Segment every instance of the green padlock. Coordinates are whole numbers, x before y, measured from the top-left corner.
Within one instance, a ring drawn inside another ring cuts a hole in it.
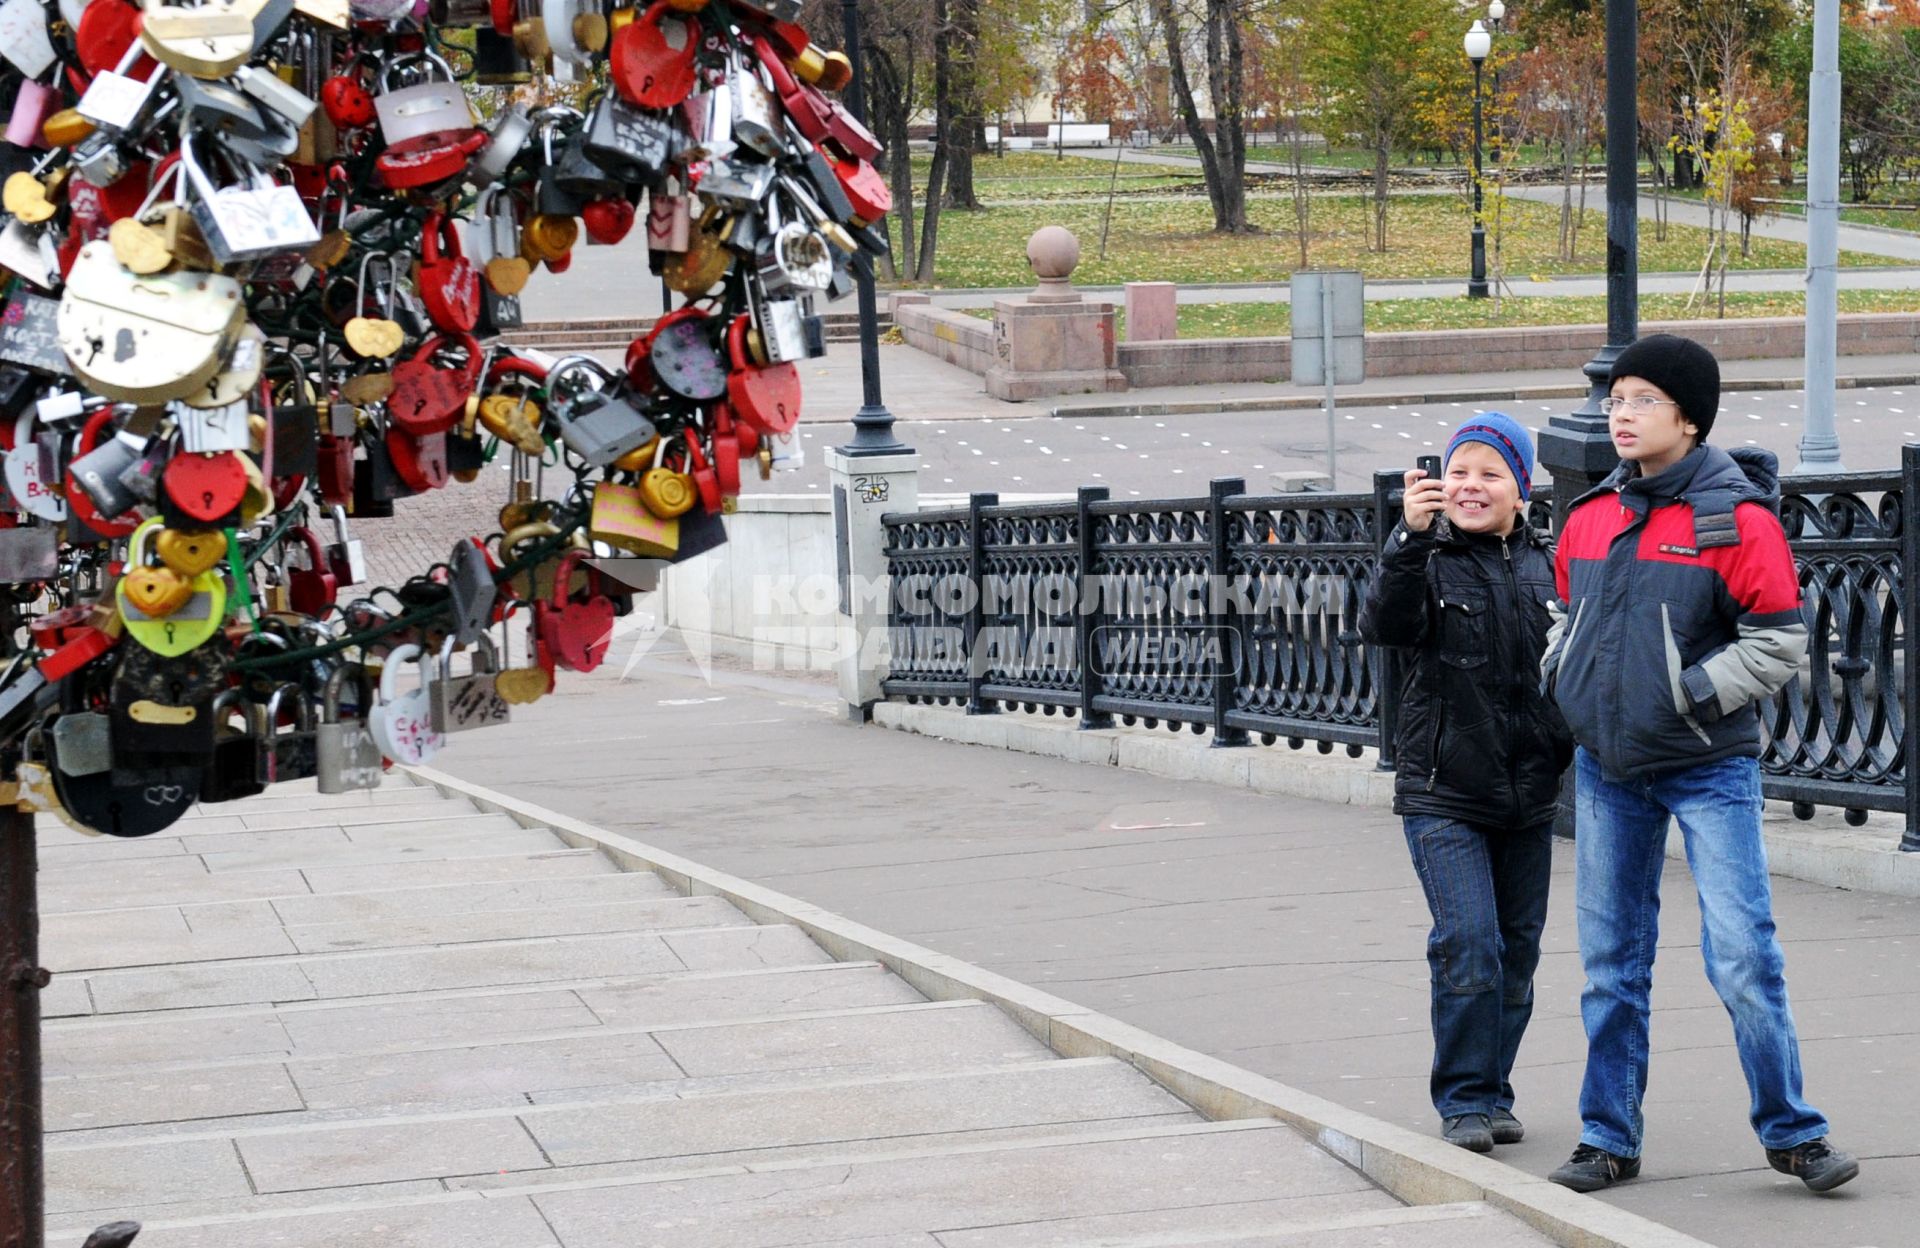
[[[128,596],[126,576],[115,586],[116,598],[127,634],[148,650],[163,657],[179,657],[209,641],[224,625],[228,595],[225,581],[217,571],[209,570],[191,578],[192,595],[181,607],[159,618],[146,614]],[[142,567],[150,561],[148,547],[164,523],[157,516],[142,523],[129,538],[127,561],[129,570]]]

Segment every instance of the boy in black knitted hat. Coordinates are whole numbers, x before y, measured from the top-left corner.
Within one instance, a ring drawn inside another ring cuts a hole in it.
[[[1828,1145],[1828,1122],[1803,1099],[1799,1049],[1772,912],[1761,826],[1760,729],[1756,707],[1795,675],[1807,644],[1797,569],[1774,508],[1778,486],[1776,457],[1751,446],[1727,453],[1704,444],[1719,409],[1719,369],[1711,351],[1687,339],[1657,334],[1633,344],[1614,361],[1605,408],[1620,467],[1597,488],[1574,504],[1558,545],[1555,580],[1566,613],[1553,625],[1542,673],[1576,740],[1576,884],[1579,942],[1587,981],[1580,1004],[1590,1047],[1580,1100],[1581,1144],[1550,1179],[1581,1192],[1602,1188],[1639,1174],[1660,879],[1669,820],[1678,820],[1698,893],[1706,972],[1729,1013],[1751,1096],[1750,1118],[1771,1166],[1824,1193],[1856,1177],[1858,1161]]]

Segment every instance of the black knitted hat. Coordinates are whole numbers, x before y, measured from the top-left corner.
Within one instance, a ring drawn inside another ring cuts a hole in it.
[[[1719,409],[1720,373],[1717,361],[1711,351],[1697,342],[1670,334],[1656,334],[1640,339],[1627,347],[1613,363],[1609,375],[1609,385],[1624,377],[1637,377],[1657,386],[1678,404],[1686,420],[1697,426],[1699,441],[1705,442]]]

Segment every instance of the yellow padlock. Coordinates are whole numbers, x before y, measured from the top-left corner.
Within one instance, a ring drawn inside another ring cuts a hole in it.
[[[659,448],[660,439],[656,433],[655,438],[631,452],[614,460],[611,466],[616,471],[630,473],[638,473],[650,466]]]
[[[690,474],[669,469],[664,466],[664,453],[668,444],[666,439],[656,439],[653,466],[642,475],[639,484],[641,497],[648,510],[662,519],[676,518],[692,510],[697,500],[697,489]]]
[[[72,147],[94,133],[96,128],[93,122],[82,115],[74,107],[57,111],[48,117],[42,128],[43,139],[51,147]]]
[[[578,239],[579,227],[574,217],[537,213],[530,217],[522,229],[522,255],[531,262],[540,262],[560,259],[572,249]]]
[[[733,253],[703,226],[692,231],[687,251],[680,254],[668,254],[662,268],[662,281],[675,292],[692,296],[703,295],[725,276],[733,264]]]

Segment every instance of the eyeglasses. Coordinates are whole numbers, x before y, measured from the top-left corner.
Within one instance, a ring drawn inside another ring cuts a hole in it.
[[[1646,415],[1659,406],[1664,405],[1677,405],[1676,401],[1645,394],[1628,398],[1610,396],[1601,400],[1599,405],[1603,414],[1610,416],[1623,409],[1629,410],[1636,415]]]

